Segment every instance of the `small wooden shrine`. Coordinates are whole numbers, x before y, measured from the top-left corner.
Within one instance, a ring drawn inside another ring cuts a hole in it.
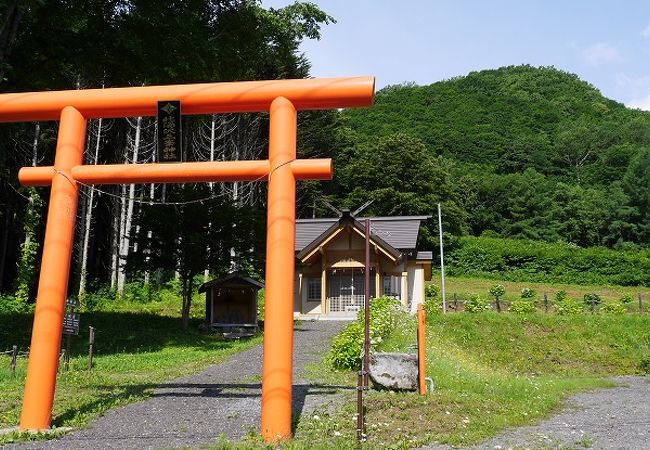
[[[264,288],[264,284],[240,272],[233,272],[223,278],[209,281],[199,287],[199,293],[206,292],[206,324],[208,328],[222,333],[227,337],[239,337],[252,335],[257,331],[258,325],[257,317],[258,291]]]

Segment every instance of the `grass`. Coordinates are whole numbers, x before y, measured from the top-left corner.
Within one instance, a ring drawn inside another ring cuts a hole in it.
[[[156,386],[164,380],[199,371],[209,365],[222,361],[231,355],[261,342],[261,337],[239,341],[225,341],[216,336],[199,331],[198,326],[201,322],[203,301],[196,301],[189,330],[182,330],[179,315],[180,299],[171,296],[159,302],[114,302],[109,304],[108,311],[93,311],[81,313],[81,335],[74,337],[69,371],[59,370],[52,423],[56,427],[81,427],[111,408],[148,397]],[[19,421],[26,368],[26,358],[19,358],[15,378],[10,371],[10,358],[4,355],[0,360],[0,428],[15,426]],[[0,351],[17,344],[24,351],[29,344],[32,319],[31,314],[0,315]],[[93,370],[87,370],[87,342],[89,325],[97,328]],[[14,439],[12,435],[0,439],[1,443]]]
[[[557,316],[539,313],[523,315],[490,313],[455,313],[429,316],[427,335],[427,375],[434,379],[435,390],[427,396],[369,390],[366,397],[367,440],[361,448],[410,448],[433,441],[457,445],[466,445],[492,436],[505,427],[522,425],[542,419],[557,410],[568,395],[579,390],[609,386],[606,376],[616,374],[644,374],[650,372],[650,314]],[[179,299],[163,297],[159,302],[111,302],[100,311],[82,313],[82,334],[74,340],[71,370],[58,375],[53,425],[79,427],[110,408],[147,397],[158,382],[193,372],[259,342],[260,338],[245,342],[225,342],[196,330],[201,319],[203,302],[197,297],[190,332],[180,330]],[[355,390],[343,389],[341,403],[329,404],[301,417],[295,416],[295,439],[278,447],[298,450],[305,449],[356,448]],[[9,357],[0,357],[0,427],[16,425],[20,411],[26,361],[20,358],[16,378],[9,373]],[[564,290],[577,299],[589,292],[597,292],[607,301],[616,300],[625,293],[636,293],[637,289],[504,282],[507,297],[517,298],[522,287],[531,287],[540,293]],[[31,315],[0,315],[0,351],[16,343],[23,351],[29,344]],[[394,333],[380,345],[383,351],[413,351],[416,324],[411,316],[405,314],[400,317]],[[334,371],[322,363],[309,366],[306,375],[316,384],[352,387],[356,384],[356,373]],[[450,278],[447,293],[487,293],[494,280]],[[212,448],[223,449],[278,448],[265,445],[256,433],[237,443],[223,442]],[[95,368],[86,370],[87,325],[97,327]],[[642,292],[650,299],[650,293],[646,287]]]
[[[447,304],[453,304],[453,294],[457,293],[459,300],[466,299],[469,294],[478,294],[485,298],[491,298],[489,291],[491,287],[497,284],[503,285],[507,291],[503,299],[508,303],[519,298],[522,288],[527,287],[536,290],[538,301],[543,301],[543,294],[547,293],[550,302],[558,291],[565,291],[570,298],[582,300],[585,294],[596,293],[605,301],[618,301],[623,295],[628,294],[634,298],[634,303],[630,306],[638,310],[638,293],[642,294],[646,312],[650,304],[650,287],[607,286],[593,285],[579,285],[501,281],[476,278],[452,277],[446,277],[445,281]],[[434,279],[433,284],[440,285],[440,278],[438,274]]]
[[[467,445],[493,436],[506,427],[523,425],[543,419],[558,409],[567,396],[580,390],[612,386],[605,376],[617,374],[647,374],[650,352],[650,316],[642,315],[609,316],[588,314],[566,317],[538,313],[526,315],[488,313],[436,315],[428,319],[427,340],[427,373],[435,382],[435,391],[427,396],[369,390],[366,400],[367,439],[362,448],[411,448],[433,441],[455,445]],[[320,410],[300,419],[294,441],[288,448],[356,448],[354,394],[345,394],[340,410]],[[405,350],[414,343],[415,327],[413,317],[403,317],[394,334],[382,343],[381,351]],[[314,382],[332,379],[331,370],[312,368]],[[353,384],[355,379],[347,374],[347,384]]]

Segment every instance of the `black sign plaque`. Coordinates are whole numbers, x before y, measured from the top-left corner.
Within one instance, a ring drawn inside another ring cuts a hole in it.
[[[63,334],[71,334],[78,335],[79,331],[80,321],[80,314],[76,313],[65,313],[63,321]]]
[[[181,104],[179,100],[167,100],[158,102],[157,115],[157,136],[158,162],[178,162],[182,160],[181,143]]]

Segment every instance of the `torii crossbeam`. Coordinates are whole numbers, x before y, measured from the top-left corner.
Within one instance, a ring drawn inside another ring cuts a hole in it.
[[[309,179],[330,179],[332,175],[331,159],[296,160],[296,111],[302,109],[322,109],[371,106],[374,92],[374,77],[286,80],[143,87],[0,94],[0,122],[60,120],[54,165],[49,167],[24,167],[19,172],[20,183],[27,186],[51,186],[51,191],[20,426],[24,430],[46,429],[50,427],[65,303],[73,241],[78,197],[78,182],[89,184],[157,183],[268,180],[265,329],[262,380],[261,433],[267,442],[288,439],[291,435],[291,394],[292,386],[295,211],[295,181]],[[158,100],[180,99],[184,114],[269,111],[270,115],[269,160],[126,165],[82,165],[87,119],[155,115]]]

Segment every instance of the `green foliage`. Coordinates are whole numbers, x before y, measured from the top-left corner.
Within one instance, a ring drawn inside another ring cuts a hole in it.
[[[650,250],[640,251],[636,250],[616,251],[603,248],[593,248],[583,249],[569,244],[551,244],[538,241],[465,236],[459,239],[454,247],[447,252],[448,272],[449,276],[473,276],[513,281],[546,282],[576,284],[610,284],[626,286],[650,286]]]
[[[364,311],[360,310],[356,320],[348,325],[333,339],[332,347],[328,356],[328,362],[335,370],[354,370],[360,367],[363,352],[364,330]],[[395,321],[394,315],[400,310],[399,301],[389,297],[372,298],[370,303],[369,330],[371,345],[377,345],[392,332]]]
[[[13,295],[8,294],[6,295],[0,294],[0,314],[6,314],[24,312],[26,308],[24,303],[17,301]]]
[[[626,307],[624,304],[613,302],[609,303],[605,303],[600,310],[604,313],[611,314],[625,314],[627,311]]]
[[[425,286],[425,298],[423,303],[423,307],[426,315],[433,314],[437,314],[441,312],[441,294],[439,286],[434,283],[430,283]]]
[[[559,291],[555,293],[554,301],[557,303],[560,303],[564,301],[564,300],[568,298],[568,295],[566,291],[562,290]]]
[[[633,303],[635,301],[634,300],[633,296],[628,293],[626,294],[625,294],[619,299],[619,303],[623,305],[629,305]]]
[[[433,283],[430,283],[426,285],[425,290],[425,297],[428,299],[435,299],[439,298],[440,294],[440,290],[439,286]]]
[[[496,298],[502,298],[505,293],[505,288],[502,284],[498,284],[493,286],[492,286],[489,291],[490,294]]]
[[[260,289],[257,293],[257,311],[258,321],[264,321],[265,307],[265,289]]]
[[[479,294],[470,294],[467,300],[464,301],[464,311],[471,313],[477,313],[486,311],[492,308],[489,302],[481,297]]]
[[[535,290],[527,287],[523,287],[521,291],[520,295],[522,299],[531,299],[535,298],[536,294]]]
[[[517,299],[510,304],[509,311],[516,314],[528,314],[533,313],[537,311],[534,302],[526,299]]]
[[[583,306],[579,302],[574,299],[570,298],[566,298],[561,302],[559,302],[554,305],[555,313],[561,316],[567,316],[579,314],[583,311]]]
[[[425,315],[439,314],[442,312],[440,299],[433,297],[426,297],[423,303],[423,308],[425,312]]]
[[[20,310],[27,310],[30,294],[30,292],[33,288],[36,271],[36,258],[40,245],[36,238],[36,229],[40,225],[41,213],[44,203],[40,196],[35,188],[30,188],[26,191],[29,195],[27,209],[23,221],[23,230],[25,238],[20,247],[20,257],[18,265],[18,271],[16,279],[15,302],[21,306]]]
[[[583,296],[583,304],[591,310],[593,311],[595,307],[600,305],[601,303],[602,305],[602,300],[600,296],[598,294],[594,293],[588,293]]]
[[[366,142],[358,143],[342,150],[337,157],[336,164],[341,169],[337,173],[337,180],[340,185],[338,203],[352,207],[360,205],[369,200],[375,201],[363,212],[369,215],[407,215],[430,214],[439,201],[444,209],[444,227],[447,232],[459,233],[463,231],[462,225],[465,221],[465,213],[459,206],[460,201],[453,187],[449,172],[444,161],[431,155],[422,141],[409,134],[399,132]],[[432,245],[436,241],[430,236],[436,236],[436,224],[430,221],[424,225],[426,230],[420,239],[427,241]]]
[[[387,87],[377,92],[373,109],[345,110],[343,120],[352,146],[365,147],[382,138],[405,132],[422,143],[429,154],[442,160],[452,180],[455,202],[463,214],[454,216],[467,221],[454,225],[477,236],[491,231],[498,236],[571,243],[582,246],[603,246],[614,248],[645,246],[650,242],[650,203],[646,189],[650,180],[650,113],[627,109],[622,105],[603,97],[599,91],[576,76],[551,67],[533,67],[525,65],[481,71],[425,86],[407,84]],[[367,191],[383,183],[382,177],[391,176],[388,170]],[[346,160],[337,161],[337,167],[348,165]]]

